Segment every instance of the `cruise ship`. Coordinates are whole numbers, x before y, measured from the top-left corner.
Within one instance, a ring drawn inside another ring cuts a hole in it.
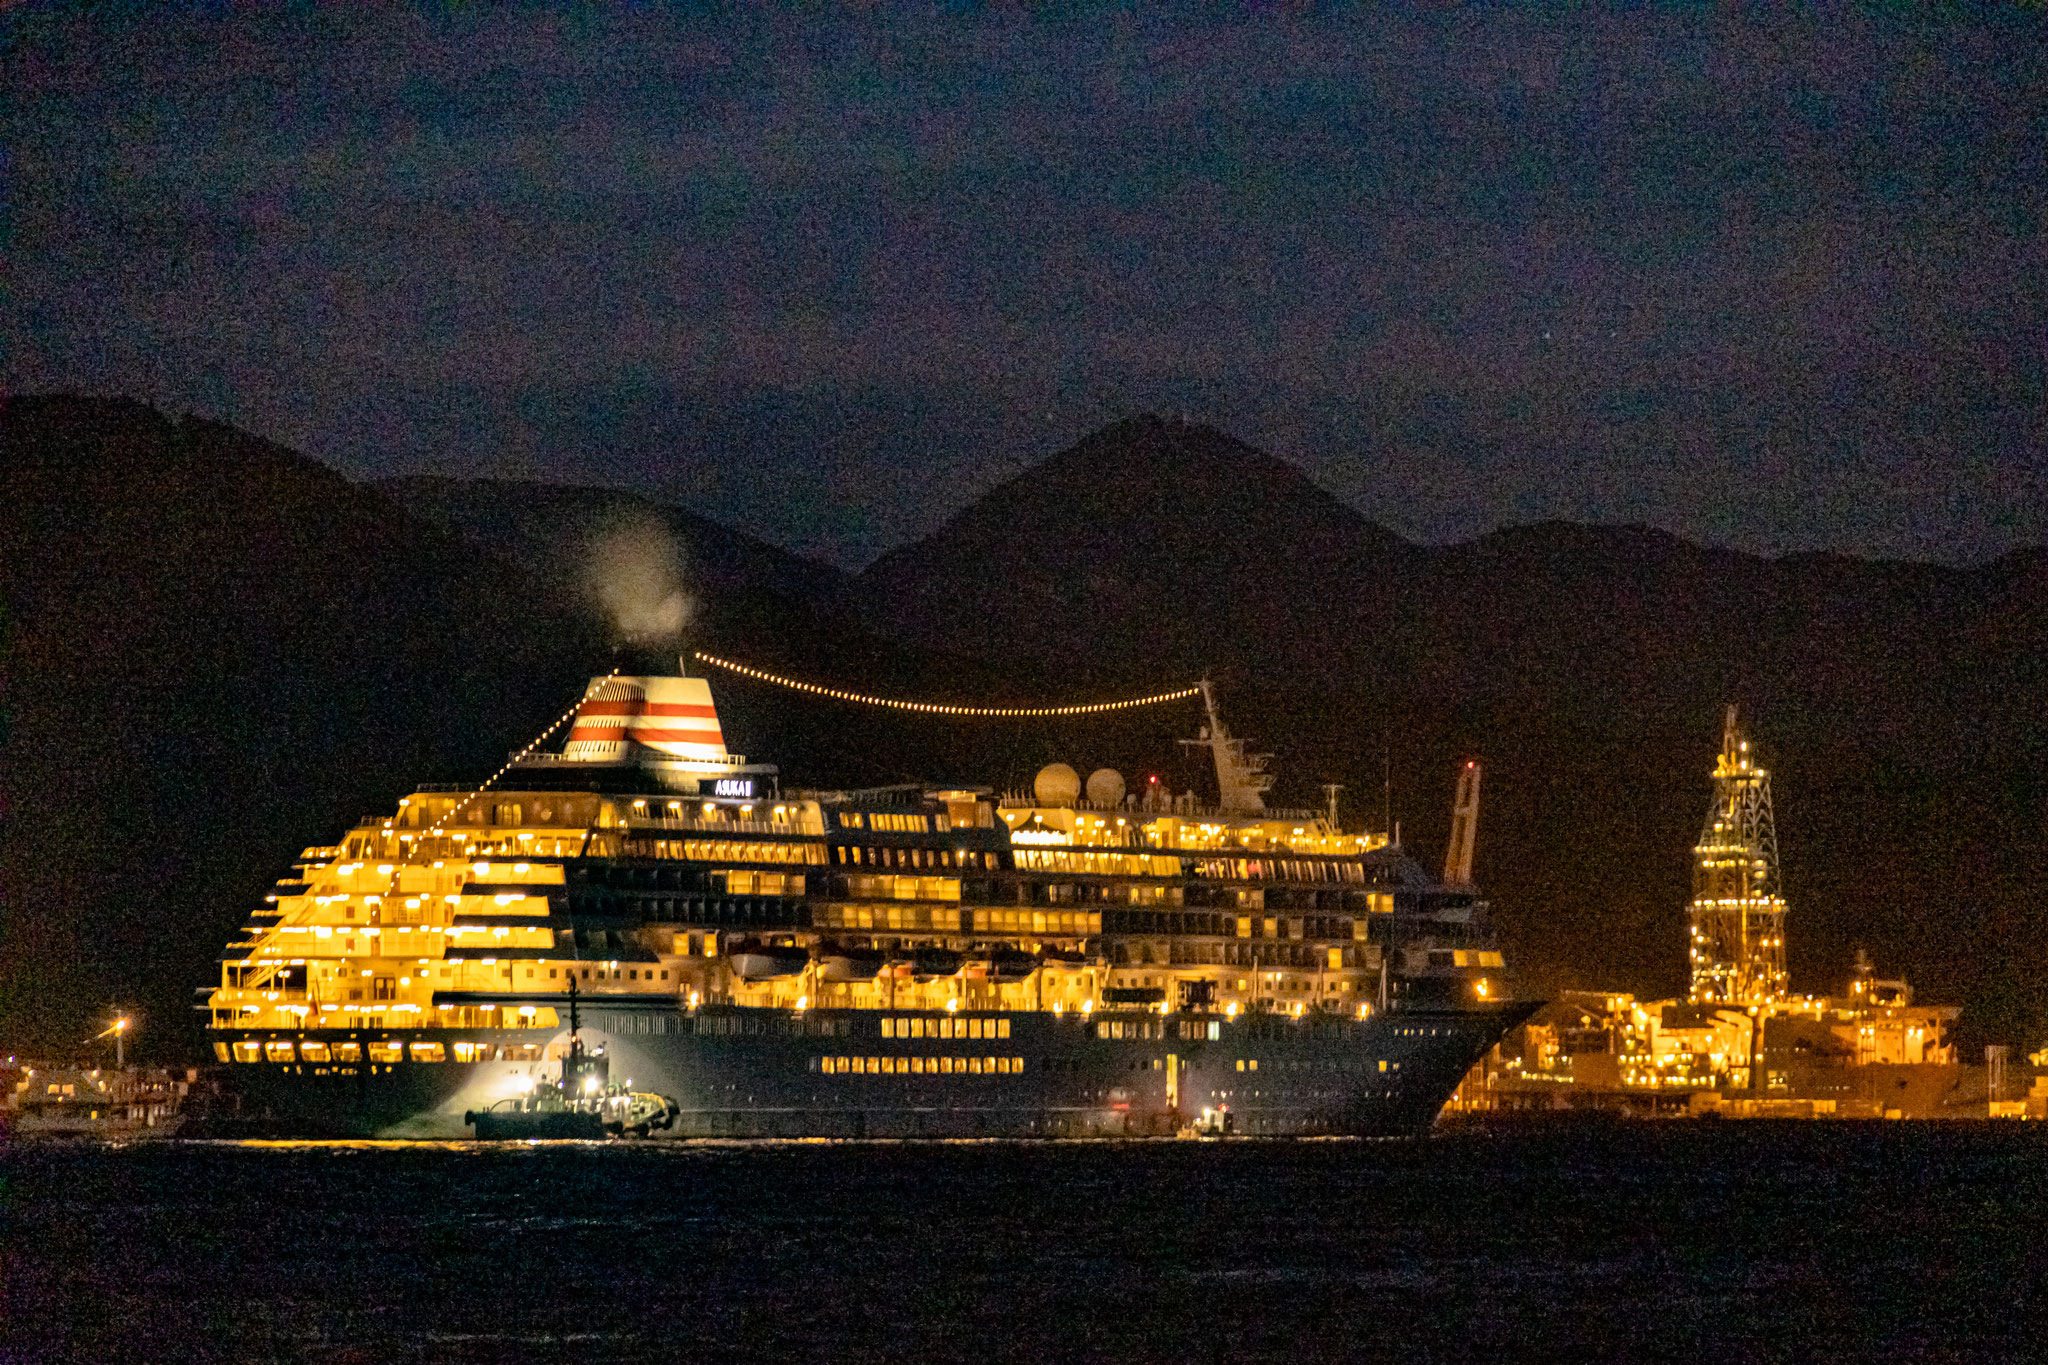
[[[829,791],[783,789],[775,768],[727,751],[708,678],[680,675],[595,678],[571,713],[559,752],[523,751],[483,789],[425,786],[303,858],[257,909],[204,994],[212,1042],[245,1106],[282,1134],[453,1139],[520,1132],[518,1114],[566,1106],[592,1116],[588,1127],[536,1125],[529,1132],[723,1138],[1405,1134],[1426,1130],[1475,1060],[1536,1007],[1518,998],[1468,870],[1478,774],[1444,877],[1434,877],[1381,833],[1346,833],[1329,811],[1271,810],[1266,763],[1226,730],[1207,682],[1184,693],[1206,709],[1198,741],[1215,759],[1216,801],[1053,764],[1024,792],[932,784]]]

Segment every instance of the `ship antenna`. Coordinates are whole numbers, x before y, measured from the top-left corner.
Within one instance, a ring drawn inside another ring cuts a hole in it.
[[[1179,741],[1185,746],[1210,748],[1214,760],[1219,790],[1219,810],[1225,814],[1258,815],[1265,811],[1263,796],[1272,787],[1274,779],[1264,766],[1271,755],[1254,755],[1245,753],[1245,741],[1231,736],[1218,713],[1212,683],[1206,677],[1198,682],[1197,689],[1204,702],[1207,719],[1198,739]]]
[[[1390,733],[1383,729],[1383,783],[1382,787],[1383,807],[1382,829],[1391,837],[1393,828],[1393,819],[1391,814],[1392,796],[1391,757],[1391,744]],[[1398,838],[1393,841],[1398,846]]]

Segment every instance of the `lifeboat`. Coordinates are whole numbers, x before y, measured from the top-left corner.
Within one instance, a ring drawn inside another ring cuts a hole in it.
[[[809,966],[810,958],[807,948],[750,943],[739,946],[730,953],[729,959],[733,972],[743,980],[755,981],[799,975]]]
[[[1048,949],[1042,952],[1039,959],[1041,965],[1049,970],[1068,971],[1081,971],[1087,969],[1089,962],[1085,955],[1077,952],[1071,953]]]
[[[1154,1006],[1165,1002],[1165,991],[1161,987],[1110,987],[1101,992],[1106,1005],[1125,1005]]]
[[[953,976],[959,973],[965,961],[962,953],[940,948],[918,948],[914,952],[911,964],[911,974],[915,979],[926,980]]]
[[[885,955],[878,950],[843,947],[835,944],[827,944],[821,950],[819,956],[819,978],[829,982],[863,982],[871,980],[881,973],[886,965]]]
[[[986,975],[988,979],[999,982],[1016,982],[1026,980],[1040,965],[1038,955],[1005,946],[996,946],[991,951],[986,964]]]

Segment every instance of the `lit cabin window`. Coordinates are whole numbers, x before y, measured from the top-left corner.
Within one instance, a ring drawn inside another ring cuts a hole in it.
[[[820,1074],[876,1076],[937,1075],[960,1076],[1018,1075],[1026,1071],[1025,1059],[1017,1056],[828,1056],[807,1058],[806,1070]]]

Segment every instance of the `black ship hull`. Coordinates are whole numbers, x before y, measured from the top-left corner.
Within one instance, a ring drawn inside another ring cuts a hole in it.
[[[583,1044],[605,1050],[613,1079],[673,1098],[680,1110],[666,1138],[905,1138],[1149,1136],[1187,1132],[1253,1135],[1402,1135],[1426,1130],[1472,1065],[1536,1005],[1520,1001],[1442,1009],[1395,1009],[1366,1019],[1137,1013],[981,1015],[907,1012],[614,1008],[594,999],[584,1011]],[[435,1139],[481,1137],[464,1118],[558,1075],[566,1032],[536,1046],[533,1031],[478,1029],[421,1033],[489,1060],[344,1064],[271,1061],[240,1063],[231,1068],[248,1114],[264,1116],[278,1135]],[[250,1030],[245,1039],[270,1043],[289,1036],[316,1043],[411,1042],[415,1034],[313,1031],[292,1035]]]

